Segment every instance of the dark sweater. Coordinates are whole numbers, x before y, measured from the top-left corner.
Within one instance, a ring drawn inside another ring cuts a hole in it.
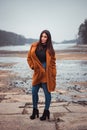
[[[45,44],[41,44],[42,48],[40,51],[38,48],[37,46],[36,52],[35,50],[36,55],[40,61],[42,63],[46,62],[46,53],[47,45]]]

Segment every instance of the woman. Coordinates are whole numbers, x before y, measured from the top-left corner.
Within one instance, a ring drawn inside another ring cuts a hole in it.
[[[27,60],[30,67],[30,68],[34,70],[32,85],[32,95],[33,109],[32,116],[31,114],[30,119],[35,119],[37,115],[38,118],[39,116],[38,103],[38,92],[41,86],[41,89],[42,87],[45,95],[45,106],[43,114],[40,118],[41,121],[46,119],[47,118],[49,119],[50,118],[50,114],[49,109],[51,101],[51,92],[55,90],[56,82],[56,64],[55,60],[56,60],[55,56],[55,52],[52,45],[51,35],[49,31],[47,30],[45,30],[41,32],[39,41],[32,44],[30,50],[29,49]]]

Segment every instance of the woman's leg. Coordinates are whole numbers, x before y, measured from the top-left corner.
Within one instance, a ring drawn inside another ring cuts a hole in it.
[[[32,97],[33,107],[33,111],[31,117],[30,115],[30,119],[32,119],[32,120],[36,118],[36,116],[39,117],[39,110],[37,109],[38,101],[38,93],[40,86],[39,88],[39,84],[32,87]]]
[[[47,83],[42,83],[42,87],[45,95],[45,110],[49,110],[50,105],[51,101],[51,94],[52,93],[48,92],[47,85]]]
[[[32,87],[32,96],[33,108],[37,109],[38,99],[38,92],[40,87],[39,84]]]
[[[43,113],[41,117],[40,118],[41,121],[46,120],[46,118],[50,119],[50,113],[49,109],[51,101],[51,94],[52,93],[48,92],[47,85],[46,83],[42,83],[42,87],[44,91],[45,97],[45,108]]]

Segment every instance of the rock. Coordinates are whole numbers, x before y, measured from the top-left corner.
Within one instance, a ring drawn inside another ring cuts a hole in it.
[[[28,112],[25,107],[22,112],[22,114],[28,114]]]

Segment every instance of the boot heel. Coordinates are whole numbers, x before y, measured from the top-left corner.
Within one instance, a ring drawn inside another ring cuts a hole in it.
[[[50,119],[50,114],[49,110],[44,110],[42,117],[40,117],[41,122],[42,121],[48,119],[46,118]]]
[[[48,119],[50,119],[50,115],[48,115]]]
[[[37,118],[39,118],[39,113],[37,113]]]
[[[30,119],[32,119],[32,120],[36,118],[36,117],[39,118],[39,110],[34,108],[31,116],[30,115]]]

